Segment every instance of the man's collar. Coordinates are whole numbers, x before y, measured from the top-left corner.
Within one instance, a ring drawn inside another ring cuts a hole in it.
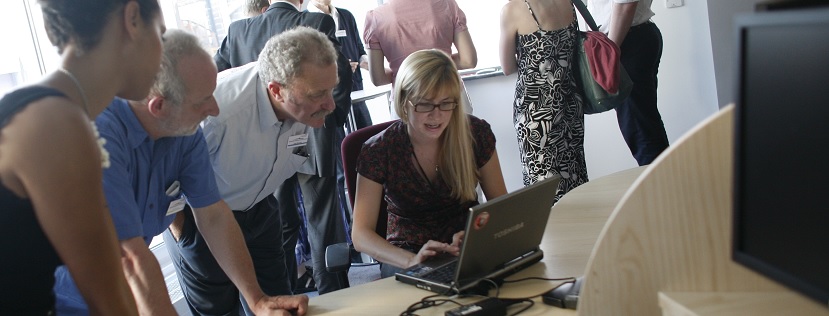
[[[116,98],[109,106],[123,121],[126,126],[128,131],[127,135],[128,139],[128,144],[131,149],[138,147],[146,140],[151,140],[151,138],[144,127],[140,122],[137,116],[127,100],[118,98]]]
[[[325,13],[314,4],[313,3],[309,3],[308,7],[307,5],[307,9],[310,13],[311,12]],[[329,4],[329,10],[331,11],[330,15],[335,17],[339,15],[338,14],[336,7],[332,5],[334,4]]]
[[[292,8],[298,11],[300,11],[300,7],[298,7],[291,2],[283,0],[278,0],[280,1],[274,1],[270,6],[268,10],[275,7],[286,8]]]
[[[264,81],[257,76],[255,84],[257,88],[256,93],[255,101],[257,105],[257,110],[259,114],[259,123],[260,131],[266,131],[273,127],[280,128],[282,122],[277,117],[270,99],[269,93],[267,90],[267,85],[263,85]]]

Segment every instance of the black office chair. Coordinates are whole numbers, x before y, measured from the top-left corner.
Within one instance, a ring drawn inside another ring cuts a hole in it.
[[[385,129],[397,120],[381,123],[357,130],[347,135],[344,139],[341,146],[341,152],[344,170],[345,181],[350,205],[352,209],[355,201],[357,172],[356,167],[359,154],[365,141]],[[327,246],[325,255],[326,265],[327,272],[338,272],[346,270],[351,265],[351,246],[346,243],[340,243]],[[382,200],[380,206],[380,210],[375,231],[381,236],[385,238],[386,234],[387,222],[386,201]]]

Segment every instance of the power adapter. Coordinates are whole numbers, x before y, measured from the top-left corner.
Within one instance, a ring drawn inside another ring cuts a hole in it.
[[[445,312],[445,316],[506,316],[506,309],[509,304],[506,303],[497,298],[490,297],[472,304],[464,305]]]

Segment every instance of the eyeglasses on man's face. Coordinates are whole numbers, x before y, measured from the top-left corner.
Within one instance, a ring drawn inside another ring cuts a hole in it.
[[[425,102],[413,103],[410,101],[407,102],[413,107],[415,112],[430,112],[437,108],[443,111],[449,111],[453,110],[458,106],[457,102],[451,101],[442,102],[438,104],[436,104]]]

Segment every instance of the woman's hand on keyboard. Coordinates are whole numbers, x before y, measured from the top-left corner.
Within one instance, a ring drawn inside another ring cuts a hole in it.
[[[432,240],[429,240],[419,251],[415,256],[410,259],[408,266],[412,266],[420,263],[426,260],[431,257],[444,253],[450,254],[455,256],[459,255],[460,249],[458,246],[451,244],[444,243]]]
[[[459,254],[460,249],[463,243],[463,240],[465,235],[465,231],[461,231],[459,232],[454,234],[452,240],[453,240],[452,245],[458,248],[458,252],[453,254],[456,256],[460,255]]]

